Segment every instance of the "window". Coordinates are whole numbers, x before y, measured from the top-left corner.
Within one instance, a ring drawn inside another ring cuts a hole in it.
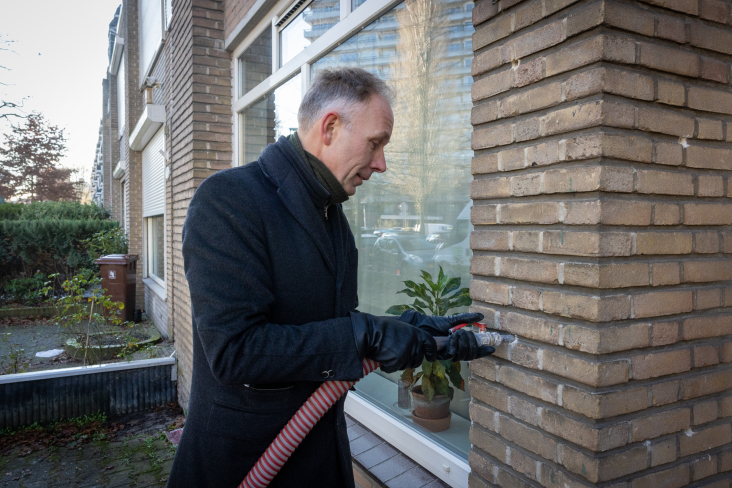
[[[143,82],[148,73],[162,39],[164,17],[163,16],[163,3],[159,0],[139,0],[140,30],[140,82]]]
[[[164,215],[149,217],[145,219],[146,223],[146,239],[147,243],[145,251],[145,269],[147,277],[153,278],[160,282],[164,282],[165,278],[164,254],[165,250],[164,241]]]
[[[145,270],[144,275],[158,280],[163,284],[165,278],[164,271],[164,222],[165,200],[164,158],[161,152],[165,147],[164,131],[162,127],[142,151],[142,214],[146,222],[145,237],[146,241],[143,258]]]
[[[272,74],[272,38],[271,29],[266,29],[244,52],[239,61],[240,97],[248,92]]]
[[[126,81],[125,58],[124,53],[121,58],[119,68],[117,72],[117,100],[118,122],[118,130],[121,138],[124,133],[125,124],[126,92]],[[120,159],[124,159],[124,152],[120,152]]]
[[[336,24],[340,19],[340,0],[315,0],[299,13],[293,20],[283,26],[280,31],[280,66],[284,65]]]
[[[120,224],[121,228],[126,229],[125,222],[125,184],[123,181],[120,186]]]
[[[396,118],[391,143],[386,147],[387,173],[374,175],[343,206],[359,249],[358,288],[361,311],[382,315],[392,305],[412,302],[396,292],[404,288],[404,280],[420,281],[421,269],[435,274],[441,266],[449,276],[461,277],[463,287],[469,286],[471,250],[469,245],[471,161],[470,139],[472,130],[470,123],[472,78],[468,75],[473,52],[463,50],[473,33],[470,11],[464,11],[465,2],[446,0],[392,0],[385,12],[371,22],[365,19],[348,33],[342,23],[332,27],[329,20],[317,20],[330,30],[321,34],[314,19],[323,4],[310,4],[311,14],[302,13],[278,31],[280,46],[272,46],[271,51],[280,55],[279,67],[264,82],[248,85],[234,105],[238,115],[239,165],[256,160],[267,145],[297,129],[296,112],[304,90],[321,69],[338,67],[360,67],[379,76],[395,89],[397,96],[392,108]],[[453,415],[450,429],[442,433],[430,433],[412,423],[410,412],[397,407],[398,375],[378,372],[364,378],[357,388],[357,394],[397,419],[465,459],[469,450],[469,392],[457,391],[451,405]],[[315,32],[327,38],[329,47],[314,47],[305,32]],[[299,66],[284,66],[300,52],[308,52]],[[243,48],[242,57],[254,46],[263,46],[267,40],[258,38]],[[372,0],[352,0],[352,15],[359,16],[359,6]],[[463,365],[461,373],[467,384],[469,369]],[[265,59],[270,59],[263,48],[260,54]],[[467,309],[453,309],[448,313],[457,313]],[[240,83],[248,83],[243,73]]]

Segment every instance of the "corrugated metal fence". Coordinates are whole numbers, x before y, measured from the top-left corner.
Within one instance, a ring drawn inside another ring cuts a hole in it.
[[[131,362],[110,364],[0,376],[0,429],[23,427],[37,422],[44,423],[102,412],[111,415],[141,411],[176,401],[177,397],[177,374],[175,358],[170,357]]]

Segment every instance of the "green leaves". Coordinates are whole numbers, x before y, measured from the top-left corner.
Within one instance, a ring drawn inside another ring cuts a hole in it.
[[[408,305],[393,305],[387,309],[385,313],[387,314],[396,315],[400,315],[406,310],[408,310],[412,308]]]

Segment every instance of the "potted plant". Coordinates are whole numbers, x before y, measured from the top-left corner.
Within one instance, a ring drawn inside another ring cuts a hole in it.
[[[451,415],[449,405],[454,395],[454,387],[464,391],[465,383],[460,374],[461,368],[460,361],[438,360],[433,362],[423,361],[420,372],[415,374],[415,370],[410,368],[404,371],[400,379],[400,388],[410,388],[414,403],[413,420],[418,424],[433,432],[443,431],[449,428]],[[470,305],[472,301],[470,297],[468,288],[460,288],[461,277],[449,278],[440,266],[437,281],[427,271],[421,270],[423,283],[416,283],[410,280],[403,281],[407,288],[398,292],[416,298],[411,305],[393,305],[385,313],[396,315],[410,309],[421,313],[444,316],[453,308]]]

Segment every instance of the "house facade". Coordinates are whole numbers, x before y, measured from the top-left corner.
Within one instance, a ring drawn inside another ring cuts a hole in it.
[[[181,234],[188,204],[200,182],[215,172],[254,161],[266,145],[295,130],[298,104],[320,69],[343,66],[363,67],[385,80],[396,92],[394,134],[386,152],[388,171],[371,179],[343,205],[359,249],[359,310],[379,315],[408,298],[398,294],[405,280],[418,281],[421,270],[460,277],[489,327],[517,336],[491,357],[461,367],[465,391],[455,390],[450,429],[435,434],[415,425],[398,397],[398,376],[374,372],[359,383],[346,404],[348,414],[451,486],[635,487],[692,485],[729,488],[732,470],[732,266],[732,186],[732,3],[722,0],[422,0],[124,0],[110,33],[110,66],[104,82],[100,198],[129,235],[130,252],[142,255],[137,302],[177,348],[179,402],[186,409],[191,381],[192,352],[190,300],[182,263]]]

